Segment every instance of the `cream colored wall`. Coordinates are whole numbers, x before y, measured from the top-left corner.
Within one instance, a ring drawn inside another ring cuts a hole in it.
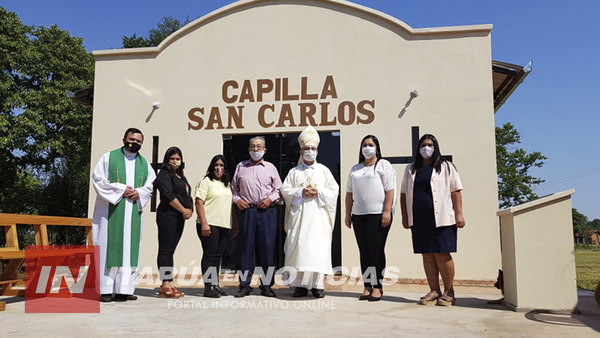
[[[453,155],[464,185],[463,202],[467,225],[459,234],[456,277],[460,279],[494,280],[500,263],[496,178],[490,35],[491,25],[422,29],[412,29],[397,19],[364,7],[341,1],[240,1],[190,23],[156,48],[97,51],[92,156],[94,163],[103,153],[119,146],[123,131],[130,126],[141,128],[147,139],[141,153],[150,159],[152,135],[160,135],[160,158],[169,145],[177,145],[182,149],[186,163],[186,174],[194,185],[202,176],[212,156],[222,152],[222,133],[258,134],[300,131],[303,127],[261,129],[255,114],[262,104],[292,104],[295,118],[299,116],[298,101],[276,102],[270,96],[260,103],[244,102],[244,129],[188,130],[188,111],[194,107],[205,107],[205,124],[211,106],[218,106],[224,113],[226,105],[221,96],[221,87],[225,81],[289,78],[290,92],[299,93],[301,77],[308,77],[308,93],[320,93],[326,76],[333,75],[338,98],[303,102],[330,102],[330,113],[343,101],[375,100],[374,121],[367,125],[315,126],[317,130],[339,130],[341,135],[342,198],[349,169],[356,163],[359,144],[365,134],[374,134],[379,138],[384,156],[411,156],[411,126],[420,126],[420,133],[433,133],[439,140],[442,153]],[[400,269],[398,276],[402,278],[424,278],[420,256],[413,254],[409,231],[402,228],[398,211],[387,244],[387,263]],[[176,267],[200,264],[201,249],[193,221],[189,220],[175,256]],[[157,239],[155,217],[147,208],[145,214],[141,266],[156,266]],[[356,243],[352,230],[342,227],[343,265],[350,268],[359,265]],[[397,116],[416,87],[420,92],[400,120]],[[394,165],[400,185],[405,165]],[[154,101],[160,101],[161,105],[147,122]],[[92,211],[95,195],[92,188],[90,207]]]
[[[531,309],[564,310],[570,313],[575,307],[577,303],[577,293],[574,250],[572,231],[571,196],[575,190],[570,190],[555,194],[498,212],[501,221],[503,249],[502,254],[504,281],[505,299],[508,305],[520,311],[527,311]]]

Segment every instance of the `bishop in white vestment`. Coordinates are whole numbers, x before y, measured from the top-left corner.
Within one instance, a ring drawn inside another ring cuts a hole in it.
[[[293,297],[301,297],[307,295],[310,288],[314,297],[320,298],[324,297],[324,285],[323,280],[324,274],[332,274],[331,255],[331,244],[336,212],[337,199],[339,192],[339,186],[328,168],[316,162],[317,150],[320,139],[318,133],[313,127],[309,126],[300,135],[298,139],[301,147],[301,154],[298,166],[290,170],[282,186],[281,192],[286,203],[285,228],[287,235],[284,247],[285,257],[285,266],[290,270],[284,277],[284,282],[288,285],[297,287]]]
[[[112,295],[116,294],[115,300],[134,300],[133,295],[138,274],[139,256],[143,221],[142,212],[144,207],[150,199],[153,189],[153,182],[156,176],[149,162],[138,152],[143,141],[142,132],[136,133],[127,131],[124,140],[125,146],[104,154],[97,163],[93,172],[93,185],[97,195],[95,203],[92,228],[94,244],[100,247],[99,269],[101,301],[112,301]]]

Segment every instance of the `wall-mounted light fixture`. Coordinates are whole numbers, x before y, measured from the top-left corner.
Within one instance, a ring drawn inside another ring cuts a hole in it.
[[[153,115],[154,112],[161,107],[161,105],[159,101],[153,101],[152,104],[152,110],[149,115],[148,115],[146,119],[146,123],[148,123],[151,119]]]
[[[398,115],[398,117],[399,119],[403,117],[405,113],[408,106],[410,106],[411,103],[414,98],[418,97],[420,93],[418,89],[414,88],[410,93],[410,97],[409,99],[405,104],[405,105],[402,109]]]

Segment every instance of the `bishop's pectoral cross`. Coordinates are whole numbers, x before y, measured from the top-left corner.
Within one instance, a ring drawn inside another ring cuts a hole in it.
[[[313,176],[306,178],[306,187],[315,187],[318,185],[315,183],[311,183],[311,177]],[[299,185],[304,188],[305,186],[304,182]]]
[[[412,147],[413,154],[410,156],[400,156],[384,157],[392,164],[407,164],[411,163],[414,159],[414,155],[418,150],[420,136],[419,135],[419,127],[414,125],[411,129]],[[453,155],[445,155],[441,157],[446,161],[453,162]]]

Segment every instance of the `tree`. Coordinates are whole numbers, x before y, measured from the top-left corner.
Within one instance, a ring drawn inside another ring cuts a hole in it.
[[[588,226],[591,228],[595,229],[600,230],[600,219],[597,218],[593,220],[588,222]]]
[[[123,36],[122,40],[123,44],[123,48],[127,48],[150,47],[157,46],[166,38],[184,26],[191,22],[188,17],[184,22],[182,22],[169,16],[164,16],[157,25],[157,28],[150,29],[148,32],[148,38],[138,37],[134,33],[131,37]]]
[[[515,147],[520,141],[520,134],[511,123],[506,123],[501,127],[496,127],[495,131],[496,141],[497,172],[498,176],[498,190],[500,207],[504,208],[523,203],[538,197],[532,190],[532,186],[545,182],[541,179],[533,176],[529,172],[532,167],[542,167],[546,158],[539,152],[527,153],[524,149]]]
[[[577,211],[577,209],[573,208],[572,209],[573,231],[574,235],[577,234],[583,239],[584,244],[587,244],[587,237],[585,233],[589,228],[588,223],[588,217],[583,214]]]
[[[65,90],[75,91],[94,83],[94,59],[82,45],[83,39],[73,37],[67,32],[54,25],[48,28],[23,25],[15,14],[0,7],[0,118],[0,155],[3,159],[0,163],[0,212],[74,216],[87,216],[92,110],[68,99]]]

